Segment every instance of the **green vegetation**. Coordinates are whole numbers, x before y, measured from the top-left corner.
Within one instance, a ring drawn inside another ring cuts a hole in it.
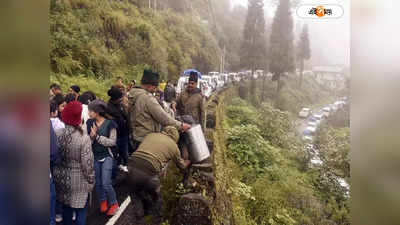
[[[266,43],[265,28],[266,28],[264,16],[264,2],[261,0],[248,0],[248,8],[246,20],[243,31],[243,42],[241,48],[241,54],[240,59],[242,67],[254,71],[257,69],[265,69],[267,60],[266,59],[267,52],[266,49]]]
[[[309,60],[311,56],[310,44],[309,40],[308,29],[308,27],[306,23],[303,27],[302,33],[300,34],[300,38],[297,47],[297,61],[299,61],[300,67],[300,71],[299,69],[300,75],[300,82],[299,84],[301,88],[303,78],[304,62],[304,60]]]
[[[291,72],[295,71],[294,54],[293,39],[294,41],[293,26],[293,20],[291,12],[291,4],[290,0],[280,0],[273,21],[271,31],[269,51],[271,56],[270,61],[269,67],[269,71],[274,74],[273,79],[275,81],[277,81],[277,98],[282,86],[281,77],[284,76],[285,72]]]
[[[218,166],[216,172],[224,174],[216,179],[223,185],[229,178],[229,184],[224,184],[229,188],[226,192],[231,195],[233,212],[236,224],[252,225],[257,224],[308,224],[350,224],[349,213],[349,200],[346,189],[341,186],[337,178],[349,178],[349,128],[343,127],[333,130],[331,122],[324,125],[319,131],[316,143],[317,148],[321,150],[321,159],[325,163],[321,166],[311,165],[309,153],[304,149],[303,144],[295,134],[292,112],[276,109],[270,102],[274,102],[272,98],[265,102],[260,102],[256,105],[249,102],[253,96],[249,95],[248,100],[239,98],[226,98],[224,109],[218,116],[224,118],[217,124],[224,130],[223,134],[216,134],[220,145],[225,142],[226,147],[219,147],[216,151],[226,150],[225,154],[214,152],[215,162]],[[316,90],[320,90],[317,86],[296,98],[292,94],[298,92],[298,87],[289,90],[293,83],[298,83],[295,79],[288,80],[285,91],[282,91],[282,96],[288,104],[309,102],[313,104],[315,100],[324,101],[325,95],[313,96]],[[332,121],[337,121],[346,118],[345,110],[340,110],[332,116]],[[306,78],[303,87],[313,86],[312,81]]]
[[[246,62],[246,66],[253,69],[269,64],[270,71],[274,73],[273,79],[266,78],[261,82],[255,80],[241,83],[238,92],[232,87],[218,98],[220,103],[216,108],[217,129],[207,136],[213,136],[214,146],[213,156],[217,198],[213,207],[213,220],[215,224],[234,224],[246,225],[265,224],[271,225],[278,224],[349,224],[348,197],[336,177],[349,181],[349,108],[338,111],[327,124],[319,128],[315,145],[324,164],[320,167],[310,167],[309,156],[295,132],[295,121],[299,109],[333,101],[333,97],[310,77],[304,77],[301,91],[294,73],[294,64],[292,20],[289,15],[290,4],[288,0],[281,0],[270,33],[268,28],[264,31],[264,19],[259,7],[252,7],[260,20],[256,30],[244,31],[246,9],[242,7],[229,8],[229,0],[211,0],[206,3],[199,0],[162,0],[157,7],[144,0],[103,1],[99,0],[50,0],[50,58],[51,72],[50,81],[60,84],[65,92],[71,84],[79,84],[82,91],[91,90],[99,97],[106,100],[107,89],[115,82],[115,77],[120,76],[127,82],[132,79],[139,80],[144,67],[159,71],[163,80],[177,78],[184,69],[195,68],[204,73],[218,69],[222,49],[226,48],[226,69],[234,71],[245,69],[240,64],[241,44],[253,38],[258,39],[259,44],[246,47],[246,50],[263,50],[262,36],[252,37],[245,34],[260,34],[270,37],[270,60]],[[163,217],[169,222],[174,215],[174,209],[180,196],[187,191],[180,185],[182,178],[175,167],[170,167],[171,175],[163,180]],[[248,27],[254,25],[258,19],[248,18]],[[260,52],[250,56],[248,52],[243,52],[247,57],[262,57]],[[262,1],[252,0],[253,6],[259,5]],[[278,81],[278,95],[273,81]]]
[[[156,11],[145,7],[141,8],[129,0],[115,1],[89,0],[51,0],[50,19],[51,38],[50,43],[51,49],[50,54],[51,76],[53,80],[64,80],[63,75],[72,76],[82,76],[100,83],[101,87],[104,80],[111,79],[118,76],[122,76],[127,80],[139,78],[144,68],[151,68],[159,72],[163,79],[177,78],[184,69],[193,67],[203,71],[215,70],[217,66],[219,48],[216,40],[206,25],[201,22],[199,18],[190,16],[190,14],[179,14],[170,9]],[[80,79],[76,79],[80,85]]]
[[[321,86],[311,77],[304,77],[301,89],[299,88],[297,76],[291,73],[281,78],[282,86],[282,90],[277,102],[275,99],[275,84],[271,79],[267,78],[265,84],[258,79],[255,83],[256,83],[255,93],[251,95],[250,90],[251,80],[246,83],[242,82],[239,87],[239,92],[238,96],[245,101],[250,102],[257,108],[263,102],[269,102],[276,108],[289,113],[291,117],[297,117],[298,112],[300,111],[302,107],[309,107],[313,108],[331,103],[336,100],[332,93]],[[264,95],[264,101],[260,96]],[[262,89],[263,84],[266,88]]]

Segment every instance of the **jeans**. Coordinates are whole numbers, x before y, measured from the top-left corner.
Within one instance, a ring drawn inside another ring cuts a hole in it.
[[[109,157],[106,157],[104,161],[102,162],[95,160],[94,165],[96,181],[95,184],[96,191],[99,201],[101,202],[108,199],[108,203],[112,205],[117,203],[116,194],[113,188],[111,179],[113,167],[113,158]]]
[[[71,207],[67,205],[63,205],[63,225],[85,225],[86,223],[86,215],[87,213],[88,199],[84,208],[71,208]],[[76,219],[74,224],[72,218],[73,212],[74,210],[76,214]]]
[[[63,211],[63,204],[61,203],[57,200],[56,199],[55,206],[55,211],[56,215],[61,215],[62,217]]]
[[[52,178],[50,178],[50,225],[54,225],[56,224],[55,217],[55,213],[56,197],[55,186]]]
[[[129,156],[128,155],[129,138],[127,135],[126,137],[122,137],[117,139],[117,145],[119,153],[118,161],[118,165],[122,165],[126,166],[127,165]]]

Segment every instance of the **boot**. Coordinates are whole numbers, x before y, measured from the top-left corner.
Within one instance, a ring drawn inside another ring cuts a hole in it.
[[[105,200],[101,202],[100,205],[100,212],[102,213],[106,213],[108,208],[108,204],[106,200]]]
[[[111,216],[115,215],[118,210],[119,210],[119,206],[118,203],[114,203],[116,204],[111,205],[107,213],[107,216]]]

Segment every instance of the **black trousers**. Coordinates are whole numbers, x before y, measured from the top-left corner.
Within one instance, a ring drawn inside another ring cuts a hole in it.
[[[133,154],[132,153],[136,151],[141,143],[141,142],[131,139],[130,138],[129,143],[128,150],[129,156]]]
[[[141,158],[137,158],[133,156],[129,159],[128,166],[129,173],[127,179],[128,184],[131,190],[131,199],[135,196],[139,198],[142,201],[145,212],[147,212],[155,207],[160,207],[160,185],[159,174],[149,162]]]

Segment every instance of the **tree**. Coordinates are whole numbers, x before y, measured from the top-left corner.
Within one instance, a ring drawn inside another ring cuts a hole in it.
[[[303,27],[300,37],[298,45],[298,52],[297,59],[299,60],[300,64],[300,81],[299,85],[301,88],[303,78],[304,62],[304,60],[309,60],[311,56],[309,39],[308,32],[308,27],[306,23]]]
[[[278,100],[280,90],[282,85],[281,82],[281,76],[286,72],[293,72],[295,67],[294,65],[293,42],[293,20],[291,14],[290,0],[280,0],[280,4],[278,5],[276,13],[273,20],[270,41],[270,63],[269,68],[271,73],[273,73],[272,81],[277,81],[277,91],[276,96]]]
[[[263,9],[264,5],[263,0],[248,0],[248,10],[245,24],[243,32],[243,42],[241,48],[241,52],[240,61],[242,66],[249,69],[253,72],[256,68],[258,69],[265,68],[266,47],[265,42],[265,24],[264,11]]]

